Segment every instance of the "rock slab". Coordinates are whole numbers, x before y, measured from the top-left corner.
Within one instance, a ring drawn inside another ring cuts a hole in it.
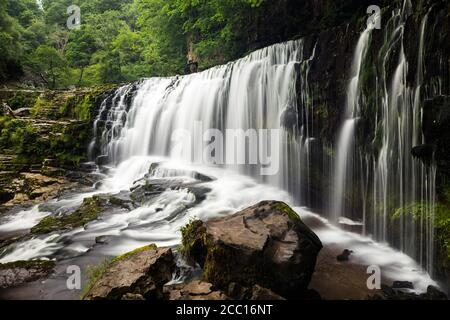
[[[198,221],[193,222],[182,230],[184,254],[194,260],[203,268],[204,280],[226,291],[230,283],[236,283],[244,287],[251,287],[258,285],[271,290],[275,293],[290,299],[300,298],[307,289],[315,268],[317,256],[322,247],[320,239],[302,222],[300,218],[289,206],[282,202],[272,201],[265,201],[233,215],[223,218],[213,219],[206,222]]]
[[[149,246],[148,250],[140,250],[136,253],[130,253],[115,259],[106,269],[98,281],[93,286],[85,296],[84,300],[111,300],[130,299],[131,296],[136,297],[141,296],[147,300],[157,299],[161,299],[163,295],[163,287],[167,282],[171,280],[173,271],[175,266],[172,252],[170,248],[158,248]]]

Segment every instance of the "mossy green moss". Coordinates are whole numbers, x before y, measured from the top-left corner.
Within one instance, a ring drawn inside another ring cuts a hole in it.
[[[69,166],[71,167],[76,166],[82,161],[86,159],[86,155],[87,146],[91,138],[92,128],[90,123],[57,123],[49,125],[41,125],[37,122],[30,120],[18,119],[14,119],[7,117],[0,117],[0,148],[3,154],[9,154],[19,156],[21,163],[33,163],[38,164],[47,158],[57,159],[62,167]]]
[[[108,259],[105,259],[105,261],[99,265],[95,266],[88,266],[87,271],[88,276],[88,280],[85,286],[83,286],[82,292],[80,298],[83,300],[85,297],[90,291],[106,271],[112,262]]]
[[[87,121],[92,120],[95,114],[95,111],[103,99],[103,94],[113,89],[116,86],[110,85],[104,85],[100,86],[96,86],[69,91],[47,91],[41,94],[32,108],[32,115],[38,118],[55,119],[70,119],[82,121]]]
[[[50,233],[56,231],[63,230],[72,229],[84,226],[90,222],[96,220],[101,212],[104,210],[101,204],[101,199],[97,197],[92,197],[84,200],[82,205],[76,211],[71,214],[65,216],[59,217],[49,216],[41,220],[39,224],[31,229],[31,234],[45,234]]]
[[[115,258],[111,261],[111,263],[115,263],[129,258],[134,255],[143,252],[153,250],[157,250],[157,246],[155,244],[151,244],[134,250],[119,256]]]
[[[45,271],[50,272],[55,266],[56,265],[54,261],[40,260],[33,260],[29,261],[17,261],[9,263],[4,264],[0,264],[0,270],[15,269],[36,269]]]
[[[40,93],[39,91],[17,90],[18,91],[14,92],[13,96],[7,99],[6,98],[6,103],[14,110],[16,110],[22,108],[32,108],[35,104],[38,97]]]
[[[87,269],[88,276],[88,280],[86,284],[83,288],[81,296],[81,299],[84,299],[89,292],[100,279],[110,266],[115,263],[122,261],[131,257],[136,254],[147,251],[152,250],[157,250],[157,246],[154,244],[149,244],[149,245],[139,248],[124,254],[116,257],[112,259],[106,259],[100,264],[96,266],[89,266]]]
[[[202,231],[203,222],[199,220],[191,220],[187,225],[181,228],[182,240],[182,245],[178,250],[183,256],[188,257],[190,252],[192,251],[193,247],[197,241],[205,235]]]
[[[47,101],[41,96],[37,98],[33,107],[32,106],[31,114],[33,117],[37,117],[40,114],[47,104]]]
[[[413,221],[427,223],[432,217],[434,221],[436,241],[441,255],[446,255],[445,262],[450,268],[450,206],[444,202],[438,202],[433,208],[426,204],[422,203],[414,203],[402,208],[397,209],[391,219],[393,223],[402,217],[412,217]]]
[[[65,101],[61,103],[61,108],[60,106],[59,111],[62,117],[68,117],[83,121],[86,120],[91,120],[93,117],[94,111],[97,104],[97,97],[95,93],[88,92],[88,93],[68,95],[65,99]]]
[[[292,220],[297,221],[301,221],[300,216],[289,206],[285,203],[282,202],[278,203],[277,203],[275,207],[276,209],[277,210],[287,214]]]

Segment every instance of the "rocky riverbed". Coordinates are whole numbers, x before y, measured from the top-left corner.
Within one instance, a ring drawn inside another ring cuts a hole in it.
[[[420,295],[414,293],[412,281],[395,281],[385,273],[381,290],[370,290],[367,286],[367,266],[350,255],[347,261],[338,261],[337,257],[343,250],[342,245],[325,243],[324,247],[317,234],[309,228],[308,224],[320,234],[327,230],[325,222],[311,214],[302,218],[284,202],[264,201],[233,215],[202,221],[198,220],[192,221],[182,229],[182,247],[161,247],[151,244],[116,257],[101,261],[100,257],[91,256],[72,260],[83,265],[92,265],[90,277],[84,277],[84,291],[69,291],[64,288],[66,280],[65,271],[61,263],[45,262],[20,262],[0,265],[0,285],[5,289],[0,292],[1,299],[34,299],[38,297],[42,299],[59,298],[96,300],[100,299],[119,300],[214,300],[237,299],[242,300],[323,299],[327,300],[402,299],[446,299],[445,295],[433,286],[429,286],[426,292]]]

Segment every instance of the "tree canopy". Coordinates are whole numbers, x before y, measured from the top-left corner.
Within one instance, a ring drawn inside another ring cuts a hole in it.
[[[172,75],[186,73],[188,61],[194,61],[202,69],[238,58],[247,52],[261,46],[285,40],[295,35],[309,19],[304,19],[309,11],[304,8],[310,1],[299,2],[295,0],[107,0],[40,0],[0,0],[0,83],[18,79],[31,85],[42,85],[54,88],[65,88],[73,85],[82,86],[108,82],[131,81],[143,77]],[[72,5],[80,6],[81,28],[71,29],[67,28],[68,8]],[[331,25],[339,22],[335,1],[325,0],[326,6],[330,7],[328,15],[321,18],[320,22]],[[353,0],[342,0],[343,3],[357,3]]]

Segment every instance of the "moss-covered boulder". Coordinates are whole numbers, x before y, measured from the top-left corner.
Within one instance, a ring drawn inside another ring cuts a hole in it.
[[[206,222],[194,221],[182,229],[183,239],[182,253],[199,263],[203,270],[204,280],[213,284],[223,290],[227,290],[230,284],[236,283],[244,287],[252,287],[257,284],[269,289],[286,298],[298,298],[307,289],[315,267],[317,256],[322,247],[320,239],[303,223],[298,215],[285,203],[273,201],[265,201],[229,217],[213,219]]]
[[[84,226],[90,222],[95,220],[98,218],[99,214],[106,210],[105,199],[95,196],[94,197],[85,199],[82,204],[77,210],[70,214],[59,217],[53,216],[49,216],[40,221],[40,223],[31,229],[31,234],[45,234],[62,230],[68,230]]]
[[[115,85],[100,85],[102,86],[97,86],[75,89],[77,90],[51,91],[51,90],[42,92],[36,99],[31,112],[34,117],[54,120],[63,119],[90,120],[94,117],[98,107],[108,93],[116,87]]]
[[[175,264],[172,252],[170,248],[157,248],[153,244],[136,250],[116,258],[105,266],[101,272],[97,273],[95,279],[92,280],[83,299],[88,300],[117,300],[126,299],[130,295],[137,295],[149,300],[163,298],[163,286],[171,280]]]
[[[29,282],[35,281],[46,277],[51,274],[56,264],[52,261],[41,261],[37,260],[35,261],[20,261],[9,263],[4,264],[0,264],[0,288],[8,288],[20,285]]]

